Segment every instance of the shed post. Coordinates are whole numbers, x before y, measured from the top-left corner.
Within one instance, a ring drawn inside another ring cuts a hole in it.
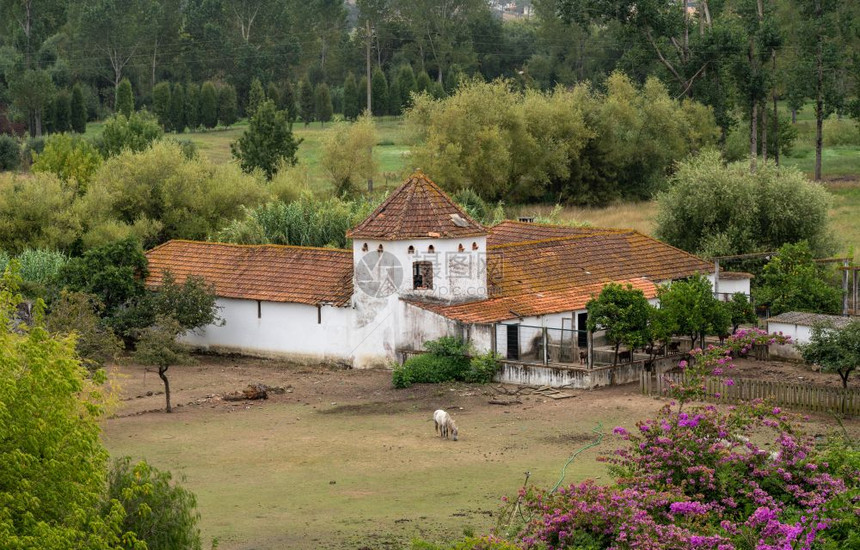
[[[589,330],[587,333],[587,367],[590,371],[593,367],[593,332]]]
[[[548,364],[548,329],[545,327],[542,328],[543,356],[543,364],[546,365]]]
[[[714,283],[713,288],[714,296],[719,300],[719,288],[720,268],[719,259],[715,259]]]
[[[843,260],[843,267],[846,268],[842,270],[843,278],[843,315],[848,317],[849,313],[848,304],[849,304],[848,287],[848,270],[849,262],[847,258]]]
[[[493,353],[496,354],[498,353],[497,344],[497,328],[498,324],[493,322],[492,326],[491,339],[491,348]]]

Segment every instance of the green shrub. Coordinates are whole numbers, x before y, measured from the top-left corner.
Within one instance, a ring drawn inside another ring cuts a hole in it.
[[[0,171],[7,170],[15,170],[19,167],[21,158],[21,150],[17,138],[4,134],[0,136]]]
[[[474,356],[470,361],[469,369],[465,374],[465,381],[471,383],[486,383],[491,382],[499,370],[501,364],[499,360],[500,358],[496,353],[491,351],[485,354]]]
[[[473,368],[469,359],[470,347],[469,343],[459,338],[447,336],[433,341],[424,342],[428,353],[409,358],[403,365],[395,368],[392,375],[393,385],[397,388],[409,387],[414,383],[439,383],[449,381],[472,381],[477,382],[484,381],[489,368],[486,363],[477,362]],[[485,356],[481,356],[488,362]]]
[[[108,498],[119,500],[126,512],[122,529],[135,533],[140,540],[145,541],[149,549],[196,550],[201,548],[201,538],[198,524],[200,516],[195,495],[173,481],[171,473],[167,471],[161,471],[142,461],[132,465],[130,456],[115,460],[108,477]]]

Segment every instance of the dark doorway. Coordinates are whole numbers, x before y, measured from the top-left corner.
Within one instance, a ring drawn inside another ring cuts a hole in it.
[[[583,348],[587,347],[587,312],[577,314],[577,345],[579,348]]]
[[[507,359],[518,360],[519,358],[519,326],[514,324],[515,325],[506,325],[507,329]]]

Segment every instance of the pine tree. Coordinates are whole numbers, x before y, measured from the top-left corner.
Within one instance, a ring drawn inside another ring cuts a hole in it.
[[[238,113],[237,95],[235,87],[229,84],[224,84],[218,91],[218,119],[221,124],[225,126],[230,126],[237,121]]]
[[[300,83],[299,88],[299,113],[306,127],[313,120],[315,109],[315,104],[314,91],[310,83],[307,79],[303,79]]]
[[[179,83],[175,83],[171,91],[170,110],[170,119],[172,128],[178,133],[183,133],[186,125],[185,114],[185,94],[184,87]]]
[[[200,125],[199,109],[200,93],[200,86],[195,83],[188,83],[185,88],[185,121],[190,131],[196,130]]]
[[[359,109],[359,114],[363,113],[368,109],[367,102],[367,78],[364,76],[362,76],[359,81],[357,92],[358,103]]]
[[[256,169],[262,169],[266,176],[270,180],[277,170],[282,160],[291,165],[295,165],[297,161],[296,153],[300,141],[295,140],[284,112],[277,110],[275,104],[271,100],[266,100],[259,106],[255,115],[251,118],[248,129],[242,135],[239,140],[231,145],[232,154],[239,160],[242,168],[246,172],[250,172]]]
[[[315,104],[315,117],[323,124],[331,120],[333,112],[332,100],[328,84],[322,83],[317,86],[314,94]]]
[[[80,84],[76,83],[72,89],[71,102],[71,121],[72,131],[83,134],[86,130],[87,118],[87,111],[82,89]]]
[[[262,84],[258,78],[254,78],[251,83],[245,113],[246,117],[249,119],[253,116],[260,104],[266,100],[264,88],[263,88]]]
[[[152,109],[163,129],[168,130],[172,129],[170,113],[171,99],[171,88],[169,82],[163,81],[155,85],[152,92]]]
[[[130,81],[124,77],[117,87],[116,96],[116,112],[124,115],[128,118],[134,110],[134,99],[132,87]]]
[[[343,93],[343,113],[345,118],[349,120],[355,120],[360,113],[359,108],[358,90],[355,76],[350,72],[345,79]]]
[[[396,116],[402,115],[401,96],[398,83],[397,78],[392,78],[388,92],[388,97],[389,101],[388,108],[388,114]]]
[[[385,115],[388,108],[388,85],[386,77],[381,68],[377,67],[373,73],[371,94],[372,92],[372,112],[374,116],[381,116]]]
[[[429,92],[429,88],[431,88],[433,82],[429,76],[426,71],[421,71],[416,78],[416,92],[421,93],[427,91]]]
[[[418,91],[414,72],[411,66],[407,64],[403,64],[399,69],[396,77],[400,95],[400,104],[401,110],[411,106],[411,94]]]
[[[71,96],[67,90],[60,90],[56,95],[54,101],[54,132],[68,132],[72,130]]]
[[[276,85],[271,81],[266,88],[266,98],[274,102],[276,106],[282,109],[281,104],[281,95]]]
[[[217,125],[218,115],[218,101],[216,88],[211,81],[207,81],[201,86],[199,108],[200,124],[207,128],[213,128]]]
[[[285,80],[280,99],[280,109],[286,112],[288,121],[291,125],[298,118],[298,114],[294,88],[289,81]]]

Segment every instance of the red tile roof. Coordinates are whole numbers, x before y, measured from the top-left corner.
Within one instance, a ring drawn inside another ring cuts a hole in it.
[[[365,220],[347,233],[350,238],[365,238],[391,240],[413,238],[450,238],[486,235],[488,230],[470,217],[445,193],[423,173],[417,172],[396,190]]]
[[[585,309],[587,302],[598,295],[606,283],[601,282],[567,289],[500,297],[491,299],[451,305],[418,301],[406,301],[411,304],[438,314],[450,319],[466,323],[492,323],[517,318],[581,310]],[[621,284],[630,284],[636,289],[642,290],[646,298],[651,299],[657,296],[657,286],[652,282],[642,278],[638,279],[615,281]]]
[[[632,230],[570,228],[518,222],[504,222],[492,228],[488,240],[488,257],[487,264],[489,293],[494,297],[571,289],[579,286],[641,278],[657,282],[688,277],[695,274],[712,272],[711,264],[683,251]]]
[[[343,306],[349,303],[353,290],[353,252],[346,250],[274,245],[245,245],[177,240],[172,240],[147,252],[150,275],[146,281],[148,287],[158,287],[162,280],[163,270],[169,270],[180,284],[190,275],[202,276],[206,281],[214,286],[216,295],[220,297],[279,302],[288,302],[314,305],[327,304]]]

